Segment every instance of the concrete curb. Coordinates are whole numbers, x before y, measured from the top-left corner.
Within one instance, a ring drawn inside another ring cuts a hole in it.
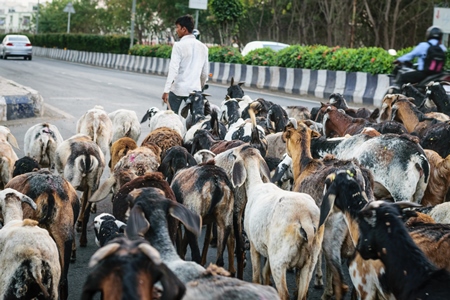
[[[5,121],[43,116],[44,112],[44,101],[41,95],[35,90],[21,85],[13,81],[0,77],[0,121]]]
[[[353,72],[300,69],[258,66],[210,62],[211,81],[226,84],[234,77],[235,82],[244,81],[244,86],[277,91],[298,95],[308,95],[320,98],[326,99],[333,93],[342,93],[348,102],[377,106],[381,106],[381,102],[385,92],[391,84],[390,79],[387,75],[372,75],[367,73]],[[33,55],[34,55],[109,68],[135,72],[167,75],[170,59],[136,56],[123,54],[97,53],[69,50],[33,47]]]

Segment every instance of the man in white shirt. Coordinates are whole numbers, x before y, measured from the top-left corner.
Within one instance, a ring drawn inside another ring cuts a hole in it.
[[[182,101],[185,101],[192,91],[201,91],[207,80],[209,71],[208,48],[193,35],[194,23],[193,17],[189,15],[185,15],[176,20],[176,32],[181,41],[174,43],[172,51],[168,74],[162,97],[163,101],[168,104],[168,108],[178,113]]]

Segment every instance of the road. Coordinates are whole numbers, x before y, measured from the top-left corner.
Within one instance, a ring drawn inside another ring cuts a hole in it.
[[[164,76],[135,73],[89,66],[37,57],[33,57],[33,61],[25,61],[18,59],[0,60],[0,76],[37,90],[43,96],[46,107],[45,117],[40,118],[9,121],[6,124],[15,136],[19,144],[23,149],[23,138],[27,129],[38,122],[49,122],[57,126],[65,140],[76,133],[76,122],[86,111],[100,104],[108,113],[120,108],[134,110],[139,117],[143,116],[147,109],[154,106],[162,109],[161,98],[165,81]],[[88,246],[84,248],[78,248],[77,261],[69,267],[69,300],[79,299],[84,281],[89,271],[87,267],[89,259],[97,249],[94,240],[92,220],[92,215],[88,235]],[[311,108],[318,105],[317,101],[301,99],[291,95],[244,88],[245,93],[253,99],[260,97],[282,105],[301,105]],[[207,92],[212,95],[207,99],[219,106],[226,93],[227,86],[211,83]],[[107,199],[99,203],[98,212],[111,212],[111,201]],[[320,299],[322,291],[310,287],[308,299]],[[244,280],[251,281],[251,270],[249,253],[247,257],[248,264],[245,269]],[[142,124],[139,144],[149,132],[147,124]],[[215,261],[216,249],[210,248],[207,263]],[[288,284],[291,291],[294,286],[294,273],[288,273]],[[110,176],[107,168],[102,177],[102,182]],[[19,157],[23,156],[23,150],[15,151]],[[105,161],[110,161],[108,156]]]

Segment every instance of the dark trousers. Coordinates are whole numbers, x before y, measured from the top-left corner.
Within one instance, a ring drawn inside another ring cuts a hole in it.
[[[177,114],[179,114],[179,109],[181,105],[181,102],[186,100],[189,97],[181,97],[176,95],[172,92],[169,92],[169,96],[168,100],[170,107],[170,109],[176,113]],[[168,108],[169,110],[169,107]]]
[[[412,84],[417,83],[421,81],[427,77],[427,75],[425,72],[421,71],[413,71],[411,72],[404,73],[402,74],[398,74],[398,76],[396,80],[398,82],[396,82],[399,87],[402,88],[403,84],[411,83]]]

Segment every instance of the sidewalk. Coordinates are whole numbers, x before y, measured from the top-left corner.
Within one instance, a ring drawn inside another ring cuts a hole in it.
[[[0,122],[5,121],[36,117],[42,117],[44,112],[44,98],[35,90],[21,85],[15,82],[2,77],[0,77]]]

